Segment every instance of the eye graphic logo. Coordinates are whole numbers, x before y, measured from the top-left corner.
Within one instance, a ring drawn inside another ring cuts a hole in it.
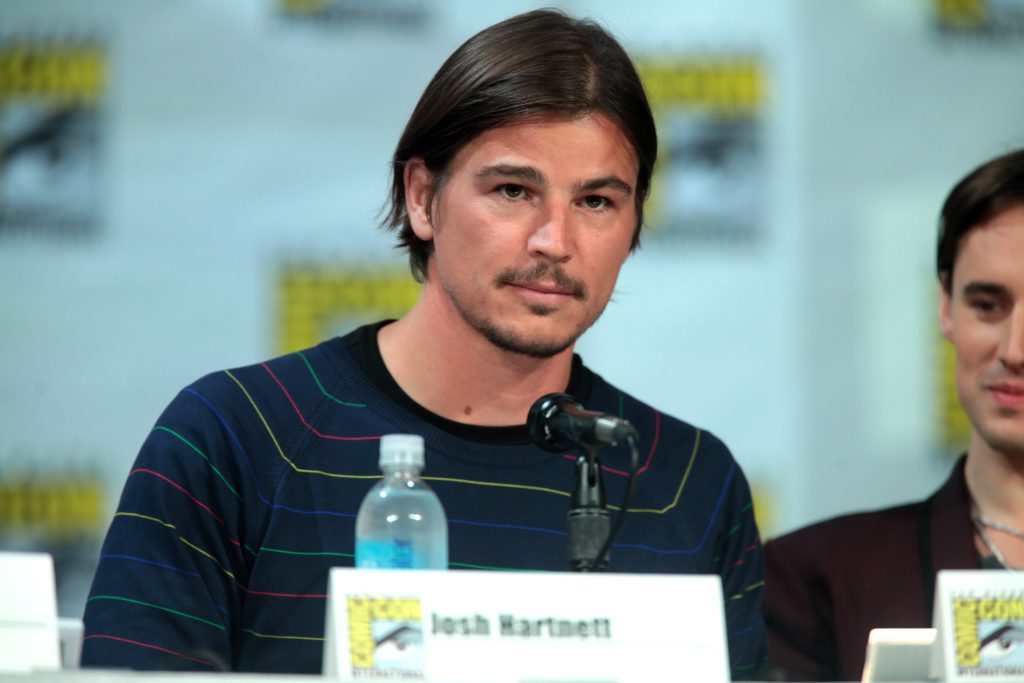
[[[1016,675],[1024,672],[1024,600],[1017,598],[971,598],[954,600],[957,664],[962,674],[970,672],[991,674]]]
[[[369,596],[350,596],[347,600],[350,647],[353,677],[384,679],[423,679],[423,629],[419,599]]]
[[[982,665],[1009,665],[1020,666],[1024,665],[1024,650],[1021,646],[1024,642],[1024,625],[1020,622],[1009,622],[1003,623],[995,622],[996,628],[979,640],[979,658]]]

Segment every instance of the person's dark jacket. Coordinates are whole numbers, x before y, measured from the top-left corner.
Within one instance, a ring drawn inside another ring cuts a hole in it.
[[[791,681],[855,681],[861,679],[869,630],[878,627],[931,627],[935,574],[940,569],[979,569],[962,458],[945,484],[926,501],[875,511],[846,515],[812,525],[767,542],[766,547],[765,615],[769,639],[769,665],[776,675]]]

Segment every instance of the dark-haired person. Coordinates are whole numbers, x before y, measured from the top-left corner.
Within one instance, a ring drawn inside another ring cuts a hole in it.
[[[955,349],[957,393],[973,427],[966,455],[958,461],[946,483],[926,501],[883,510],[844,516],[810,526],[766,543],[766,607],[770,663],[790,680],[845,681],[861,679],[869,630],[875,627],[931,627],[935,573],[940,569],[1024,568],[1024,151],[1015,151],[990,161],[970,173],[951,191],[942,209],[936,267],[941,288],[940,329]]]
[[[725,446],[714,436],[647,406],[603,380],[573,354],[574,343],[606,307],[621,266],[638,241],[656,150],[655,127],[643,88],[628,55],[603,28],[554,11],[534,11],[487,28],[457,49],[427,86],[396,148],[389,226],[397,228],[423,290],[413,309],[400,320],[375,323],[309,349],[260,364],[210,375],[189,386],[168,406],[137,458],[106,540],[85,615],[84,664],[144,668],[220,668],[272,672],[318,672],[321,666],[327,572],[333,565],[351,565],[356,508],[377,475],[379,437],[388,433],[419,433],[426,439],[426,476],[439,495],[449,519],[450,567],[490,570],[567,570],[566,522],[574,465],[571,455],[545,452],[531,442],[524,422],[535,399],[550,392],[568,392],[592,410],[624,416],[638,428],[643,466],[632,508],[611,555],[609,571],[718,574],[722,581],[733,677],[753,678],[764,661],[765,639],[761,614],[762,554],[745,477]],[[602,452],[610,503],[622,500],[629,460],[625,445]]]

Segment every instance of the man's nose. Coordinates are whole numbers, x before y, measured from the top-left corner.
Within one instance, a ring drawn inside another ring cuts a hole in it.
[[[1024,373],[1024,302],[1017,302],[1008,321],[1008,325],[1000,353],[1000,360],[1005,367],[1016,372]]]
[[[568,261],[571,257],[573,249],[573,219],[571,209],[566,206],[547,206],[544,211],[540,213],[528,239],[528,249],[531,255],[548,259],[553,262],[560,263]]]

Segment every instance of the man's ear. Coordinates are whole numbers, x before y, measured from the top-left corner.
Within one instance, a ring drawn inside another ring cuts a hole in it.
[[[406,164],[404,170],[405,196],[406,210],[413,231],[420,240],[427,241],[433,239],[433,231],[430,201],[433,194],[435,179],[434,174],[427,169],[422,159],[418,158],[412,158]]]
[[[939,317],[941,329],[944,337],[952,343],[953,327],[951,312],[951,295],[944,280],[941,284]]]

